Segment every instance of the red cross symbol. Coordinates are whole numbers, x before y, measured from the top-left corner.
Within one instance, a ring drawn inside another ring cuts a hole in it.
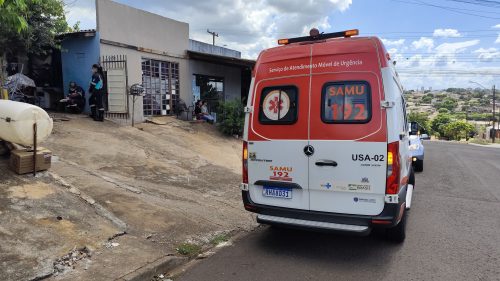
[[[278,110],[282,110],[283,108],[283,101],[278,99],[280,98],[277,96],[273,98],[275,99],[274,100],[270,100],[269,105],[270,103],[269,110],[275,112],[273,113],[278,113]]]

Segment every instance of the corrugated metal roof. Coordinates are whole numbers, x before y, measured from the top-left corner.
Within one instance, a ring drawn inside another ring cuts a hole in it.
[[[247,67],[251,68],[255,65],[256,61],[247,59],[237,58],[230,57],[217,55],[198,52],[188,50],[187,52],[190,59],[199,60],[213,63],[226,65],[231,66]]]
[[[56,36],[61,39],[69,37],[91,37],[95,36],[96,32],[96,30],[94,29],[85,29],[87,30],[82,30],[64,33],[63,33]]]

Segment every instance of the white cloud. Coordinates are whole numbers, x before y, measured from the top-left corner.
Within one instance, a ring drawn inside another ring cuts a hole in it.
[[[464,51],[468,48],[476,45],[479,44],[480,40],[476,39],[477,40],[472,40],[460,42],[452,43],[444,43],[436,47],[435,49],[437,53],[446,54],[453,54],[460,53]]]
[[[398,50],[397,48],[391,48],[387,50],[388,53],[392,55],[393,54],[397,54]]]
[[[333,12],[343,12],[351,6],[352,0],[222,0],[145,0],[141,1],[127,0],[115,0],[115,1],[164,16],[189,23],[190,27],[190,38],[210,43],[212,39],[206,32],[207,28],[212,29],[220,34],[215,44],[241,51],[244,57],[255,59],[262,49],[276,46],[276,39],[307,34],[311,27],[319,27],[321,31],[329,32],[332,28],[329,23]],[[382,39],[393,60],[398,61],[396,66],[401,76],[405,87],[410,89],[423,86],[436,88],[457,87],[467,87],[468,78],[458,75],[435,75],[435,70],[448,71],[500,71],[499,57],[500,45],[489,46],[485,44],[479,45],[479,40],[449,43],[446,39],[457,40],[452,38],[455,33],[446,29],[435,29],[436,36],[445,33],[452,36],[424,37],[416,40],[394,39]],[[64,0],[67,2],[68,20],[71,25],[80,20],[82,29],[95,28],[95,15],[94,0]],[[481,83],[486,84],[494,82],[494,76],[482,75],[474,78]],[[492,32],[500,31],[500,23],[492,27]],[[500,36],[496,42],[500,43]]]
[[[386,39],[382,38],[382,41],[386,47],[398,47],[402,46],[405,42],[405,39],[393,40]]]
[[[80,22],[80,29],[94,29],[96,26],[96,21],[95,6],[94,1],[90,1],[86,0],[88,1],[82,2],[86,5],[76,5],[79,3],[77,2],[70,4],[65,7],[66,13],[66,18],[68,22],[72,27],[76,22]]]
[[[484,48],[480,48],[472,52],[478,54],[478,57],[481,62],[491,62],[495,59],[500,58],[500,51],[496,48],[490,48],[486,49]]]
[[[496,44],[500,44],[500,34],[499,34],[495,42]]]
[[[433,35],[435,37],[461,37],[462,35],[455,29],[435,29]]]
[[[416,49],[423,49],[429,51],[434,47],[434,41],[432,38],[422,37],[419,40],[415,41],[412,42],[412,46]]]
[[[181,21],[189,23],[190,27],[190,38],[197,40],[211,43],[211,36],[205,32],[207,28],[218,32],[220,37],[216,41],[216,45],[227,45],[227,47],[241,51],[243,56],[249,58],[256,58],[259,52],[264,48],[276,46],[277,39],[285,37],[300,36],[307,34],[312,27],[317,27],[322,31],[327,31],[331,28],[328,16],[337,11],[343,12],[351,6],[353,0],[254,0],[250,1],[238,0],[207,0],[203,1],[195,0],[151,0],[145,1],[117,0],[115,1]],[[72,15],[71,20],[77,21],[76,13],[71,11],[78,7],[93,8],[92,0],[79,0],[68,9]],[[71,2],[75,0],[65,0]]]
[[[496,77],[492,74],[500,72],[500,66],[497,62],[500,57],[500,48],[483,47],[479,48],[480,40],[470,40],[461,42],[448,42],[440,44],[424,54],[415,51],[407,53],[395,54],[391,53],[391,57],[398,62],[396,66],[401,77],[403,85],[408,89],[413,89],[431,86],[436,89],[440,89],[450,87],[468,87],[468,79],[473,79],[485,84],[492,84]],[[473,72],[482,73],[475,76],[471,76]],[[476,49],[472,49],[475,45]]]

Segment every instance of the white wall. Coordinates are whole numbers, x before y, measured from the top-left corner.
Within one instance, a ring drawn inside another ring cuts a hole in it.
[[[189,24],[177,21],[108,0],[96,0],[97,20],[97,28],[100,34],[100,38],[103,39],[127,44],[166,52],[170,55],[184,57],[189,46]]]
[[[142,58],[154,59],[179,63],[180,87],[180,96],[184,101],[189,100],[191,93],[191,77],[189,73],[189,67],[188,60],[147,53],[120,47],[103,44],[101,42],[101,56],[110,55],[126,55],[127,59],[128,87],[137,83],[142,85]],[[144,121],[142,99],[138,98],[136,101],[135,110],[135,118],[138,123]],[[130,97],[129,102],[129,108],[130,114],[132,109],[132,101]]]
[[[191,95],[191,77],[189,73],[189,66],[187,56],[187,50],[189,46],[189,24],[177,21],[107,0],[96,0],[97,20],[97,29],[101,37],[100,56],[113,55],[127,55],[127,61],[128,83],[129,87],[136,83],[142,84],[142,58],[147,58],[179,63],[180,87],[180,97],[184,100],[189,100]],[[142,98],[137,98],[135,108],[135,118],[137,122],[144,122]],[[110,45],[101,40],[111,41],[144,49],[143,51],[120,46]],[[130,114],[132,109],[132,99],[129,97],[129,108]]]

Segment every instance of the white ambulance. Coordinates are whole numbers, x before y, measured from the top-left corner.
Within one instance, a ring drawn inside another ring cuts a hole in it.
[[[385,228],[388,239],[401,242],[405,239],[406,210],[410,209],[414,178],[409,151],[409,137],[406,116],[406,107],[401,84],[390,57],[380,39],[373,37],[351,37],[359,34],[357,30],[323,34],[313,29],[310,36],[278,40],[281,46],[263,51],[258,58],[254,71],[246,108],[243,153],[243,181],[241,186],[244,205],[246,210],[257,213],[257,222],[266,224],[367,234],[375,227]]]

